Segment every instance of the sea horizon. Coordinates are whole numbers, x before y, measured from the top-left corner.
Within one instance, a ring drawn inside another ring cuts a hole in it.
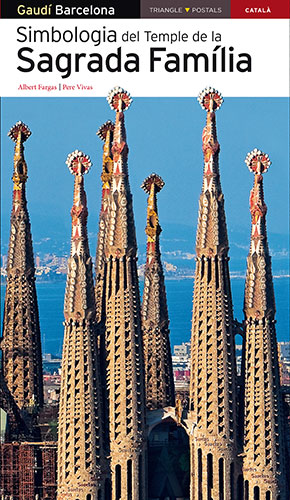
[[[39,310],[40,323],[42,339],[42,352],[51,354],[57,356],[61,356],[63,339],[63,305],[66,280],[59,281],[36,282]],[[170,323],[170,335],[171,347],[190,340],[193,290],[193,286],[194,280],[192,275],[187,277],[165,278],[166,285],[167,299]],[[274,276],[274,285],[277,311],[276,316],[277,321],[276,326],[277,340],[280,342],[289,341],[289,297],[290,281],[289,276],[283,275],[278,276]],[[243,319],[243,309],[244,287],[245,277],[231,275],[231,282],[234,316],[240,323]],[[1,327],[2,329],[3,314],[5,295],[5,284],[1,284]],[[142,299],[143,284],[143,280],[140,276],[140,292]],[[238,335],[235,343],[240,344],[242,340]]]

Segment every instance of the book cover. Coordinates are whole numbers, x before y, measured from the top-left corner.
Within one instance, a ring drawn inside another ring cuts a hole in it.
[[[289,3],[213,0],[185,4],[144,1],[133,4],[64,1],[60,3],[7,1],[2,2],[0,23],[1,85],[1,276],[0,497],[21,500],[139,500],[143,499],[282,500],[289,499],[289,383]]]

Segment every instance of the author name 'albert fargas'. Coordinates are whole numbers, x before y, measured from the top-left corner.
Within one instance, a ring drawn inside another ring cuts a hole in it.
[[[20,4],[17,9],[18,15],[33,16],[50,16],[53,14],[59,16],[70,16],[74,15],[79,16],[108,16],[115,16],[115,7],[95,6],[93,5],[81,7],[82,6],[74,7],[76,6],[68,7],[68,6],[48,4],[41,7],[30,6],[22,4]]]

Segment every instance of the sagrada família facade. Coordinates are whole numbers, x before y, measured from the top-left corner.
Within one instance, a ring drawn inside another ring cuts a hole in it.
[[[275,305],[271,265],[266,228],[266,207],[263,190],[263,175],[271,165],[268,155],[256,149],[247,155],[246,163],[255,180],[250,195],[251,227],[244,304],[244,322],[239,326],[233,317],[228,251],[229,245],[219,167],[219,147],[216,125],[216,112],[224,101],[218,91],[206,88],[197,98],[207,117],[202,136],[204,167],[196,240],[196,260],[191,339],[191,375],[188,407],[183,408],[179,397],[175,395],[169,333],[169,322],[159,240],[161,231],[156,197],[165,184],[158,174],[150,174],[141,185],[148,197],[146,232],[147,250],[142,303],[139,292],[136,237],[128,168],[128,149],[124,116],[131,103],[130,94],[116,86],[109,95],[107,100],[115,114],[115,122],[107,121],[97,132],[103,141],[102,196],[94,278],[87,231],[87,207],[84,178],[91,165],[89,155],[77,150],[69,155],[66,163],[74,179],[73,205],[71,211],[71,246],[64,303],[64,332],[57,442],[42,440],[39,431],[39,416],[43,409],[43,382],[41,344],[31,232],[25,191],[27,174],[23,143],[29,138],[30,129],[20,121],[7,134],[15,141],[11,227],[7,269],[7,282],[2,339],[2,369],[0,373],[0,403],[2,439],[0,446],[0,498],[18,500],[135,500],[160,499],[221,500],[289,500],[287,467],[286,430],[280,385],[275,324]],[[174,468],[166,444],[170,436],[185,435],[188,460],[188,485],[184,486],[181,472]],[[243,334],[242,376],[239,382],[236,374],[235,337],[237,331]],[[161,444],[151,439],[157,427],[165,439]],[[154,453],[156,444],[160,452],[159,460]]]

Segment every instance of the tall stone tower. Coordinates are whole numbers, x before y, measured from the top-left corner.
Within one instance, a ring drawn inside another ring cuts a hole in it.
[[[257,500],[283,500],[289,498],[285,490],[285,475],[283,449],[283,433],[282,404],[280,392],[279,369],[275,325],[275,304],[271,264],[267,239],[266,224],[266,216],[267,208],[264,202],[263,183],[263,175],[268,169],[271,163],[268,156],[255,148],[246,158],[246,163],[254,176],[254,186],[250,193],[251,231],[251,238],[250,249],[247,261],[247,273],[245,289],[244,311],[245,315],[245,340],[244,344],[245,380],[244,446],[244,454],[243,467],[245,498]]]
[[[147,222],[145,231],[147,235],[147,251],[142,308],[143,340],[145,368],[146,406],[150,410],[162,408],[169,406],[174,406],[174,386],[172,362],[169,335],[169,322],[167,306],[166,294],[159,242],[159,236],[162,230],[159,224],[157,205],[157,193],[163,188],[164,183],[160,176],[153,174],[146,178],[141,186],[148,195]]]
[[[199,210],[196,243],[196,265],[193,306],[191,350],[190,414],[192,425],[190,439],[192,471],[191,499],[197,500],[214,499],[230,500],[235,498],[237,468],[236,429],[236,374],[232,303],[228,261],[228,241],[224,207],[224,199],[221,187],[218,160],[220,147],[217,138],[215,112],[222,105],[222,97],[215,89],[207,88],[199,96],[198,100],[207,113],[207,120],[202,136],[204,163],[203,186],[199,201]]]
[[[96,313],[97,340],[100,353],[100,360],[102,394],[105,416],[108,414],[108,396],[106,384],[106,356],[105,335],[106,313],[106,305],[105,301],[106,293],[106,284],[105,279],[106,275],[105,256],[105,248],[109,209],[111,201],[111,186],[113,166],[113,161],[111,151],[113,138],[114,124],[109,120],[98,129],[97,134],[104,143],[103,150],[102,172],[101,176],[102,186],[101,207],[99,219],[99,227],[96,254],[96,262],[95,267],[96,271],[95,286]],[[104,430],[106,437],[108,442],[108,429],[109,423],[107,417],[104,420]]]
[[[91,164],[88,156],[79,151],[75,151],[67,158],[67,164],[71,173],[75,176],[73,206],[71,211],[72,223],[71,251],[68,263],[68,272],[64,306],[65,326],[62,363],[62,372],[59,414],[58,447],[58,500],[93,500],[99,495],[103,498],[105,470],[103,443],[101,389],[100,379],[99,358],[96,341],[95,318],[95,302],[92,269],[92,263],[89,251],[87,231],[87,206],[83,175],[88,172]]]
[[[116,113],[112,149],[113,165],[110,202],[105,240],[105,310],[106,369],[108,404],[108,412],[112,484],[112,498],[116,500],[123,499],[142,500],[146,498],[145,463],[145,398],[140,303],[137,269],[136,242],[131,193],[129,184],[127,163],[128,151],[124,120],[124,111],[130,106],[131,98],[127,92],[118,87],[112,90],[108,98],[109,105]]]
[[[24,158],[24,148],[23,144],[31,134],[29,129],[23,122],[17,122],[9,131],[8,136],[15,142],[13,184],[13,198],[10,237],[7,266],[7,284],[5,302],[2,340],[1,347],[3,354],[3,375],[8,388],[19,409],[38,408],[43,405],[43,388],[41,342],[37,299],[35,284],[35,269],[30,224],[26,198],[27,165]]]

